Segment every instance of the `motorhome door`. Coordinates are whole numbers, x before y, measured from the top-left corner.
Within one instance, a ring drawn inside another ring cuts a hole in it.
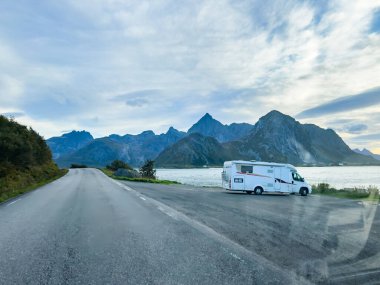
[[[275,182],[274,185],[275,191],[280,191],[281,189],[281,168],[279,167],[274,167],[274,178]]]

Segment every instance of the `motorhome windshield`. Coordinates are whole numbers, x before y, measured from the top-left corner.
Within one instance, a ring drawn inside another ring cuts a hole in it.
[[[304,178],[301,176],[296,172],[292,172],[292,176],[294,180],[299,181],[304,181]]]

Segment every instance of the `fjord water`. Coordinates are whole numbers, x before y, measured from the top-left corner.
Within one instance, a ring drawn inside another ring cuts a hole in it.
[[[380,187],[380,166],[338,166],[336,167],[297,167],[298,172],[306,179],[309,184],[328,183],[332,186],[341,189],[345,188],[362,187],[375,186]],[[212,186],[221,187],[221,176],[222,168],[199,168],[195,169],[157,169],[157,175],[159,179],[175,180],[184,184],[188,184],[198,186]]]

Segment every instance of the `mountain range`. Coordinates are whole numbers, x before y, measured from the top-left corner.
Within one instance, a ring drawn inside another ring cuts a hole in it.
[[[380,160],[380,156],[379,154],[375,154],[368,150],[369,149],[363,148],[362,150],[355,148],[357,149],[353,149],[354,152],[364,155],[372,157],[377,160]]]
[[[154,158],[167,147],[187,135],[171,127],[166,133],[157,135],[152,131],[145,131],[137,135],[132,135],[128,134],[123,136],[113,134],[107,137],[88,140],[90,134],[86,132],[87,136],[82,136],[83,132],[74,131],[65,135],[71,138],[76,137],[78,141],[74,150],[72,143],[67,147],[63,146],[59,148],[53,144],[52,151],[58,165],[62,167],[66,167],[73,163],[83,164],[91,166],[101,167],[111,163],[114,159],[120,159],[134,166],[138,166],[144,163],[145,160]],[[47,139],[48,146],[51,146],[51,139]],[[58,138],[52,138],[55,143]]]
[[[235,123],[228,125],[224,125],[207,113],[186,132],[179,131],[172,127],[165,133],[157,135],[152,131],[145,131],[137,135],[128,134],[123,136],[114,134],[103,138],[94,139],[91,134],[85,131],[75,131],[61,136],[48,139],[47,143],[51,149],[54,159],[59,166],[66,167],[73,163],[85,164],[91,166],[104,166],[116,159],[120,159],[134,166],[139,166],[147,159],[155,159],[157,167],[188,167],[221,166],[224,161],[234,159],[257,160],[291,163],[297,165],[334,165],[343,163],[349,165],[378,165],[380,162],[372,157],[352,151],[332,129],[323,129],[313,124],[301,124],[293,118],[277,111],[271,111],[253,125],[246,123]]]

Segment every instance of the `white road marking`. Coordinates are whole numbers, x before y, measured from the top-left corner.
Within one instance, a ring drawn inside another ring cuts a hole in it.
[[[176,220],[178,220],[178,219],[175,214],[175,213],[172,212],[167,210],[167,209],[162,208],[161,206],[157,206],[158,211],[159,210],[170,217]]]
[[[6,205],[9,206],[19,201],[20,200],[22,199],[18,199],[14,201],[9,203],[9,204]]]
[[[145,201],[146,199],[144,197],[140,196],[140,200],[141,199]]]
[[[152,198],[149,198],[149,202],[157,207],[157,209],[176,220],[181,220],[199,231],[220,242],[228,246],[238,252],[240,256],[245,256],[244,259],[239,257],[239,256],[230,252],[233,257],[239,259],[243,262],[245,258],[250,259],[254,259],[260,263],[264,267],[283,273],[292,280],[297,280],[298,283],[303,284],[310,284],[310,282],[302,277],[299,276],[292,271],[284,272],[284,269],[264,257],[253,252],[243,246],[223,235],[217,232],[211,228],[204,224],[172,208],[167,205],[156,200]],[[134,194],[139,197],[142,198],[139,192],[127,186],[123,185],[122,189],[126,189]],[[120,186],[119,182],[117,182],[111,178],[108,178],[116,184]]]
[[[128,191],[132,191],[129,187],[125,186],[123,186],[124,189]]]
[[[264,266],[284,273],[284,270],[280,267],[273,263],[269,260],[251,251],[243,246],[223,235],[217,232],[213,229],[202,223],[174,209],[169,206],[158,201],[154,199],[150,198],[150,202],[155,205],[156,205],[157,209],[161,211],[172,218],[176,220],[182,221],[188,224],[199,231],[220,242],[226,245],[231,249],[234,249],[235,253],[228,250],[227,253],[234,257],[242,262],[246,259],[254,259]],[[310,284],[309,282],[301,277],[297,276],[294,272],[290,271],[291,272],[287,272],[287,276],[301,284]],[[239,256],[245,256],[242,258]],[[136,190],[132,190],[136,192]]]

